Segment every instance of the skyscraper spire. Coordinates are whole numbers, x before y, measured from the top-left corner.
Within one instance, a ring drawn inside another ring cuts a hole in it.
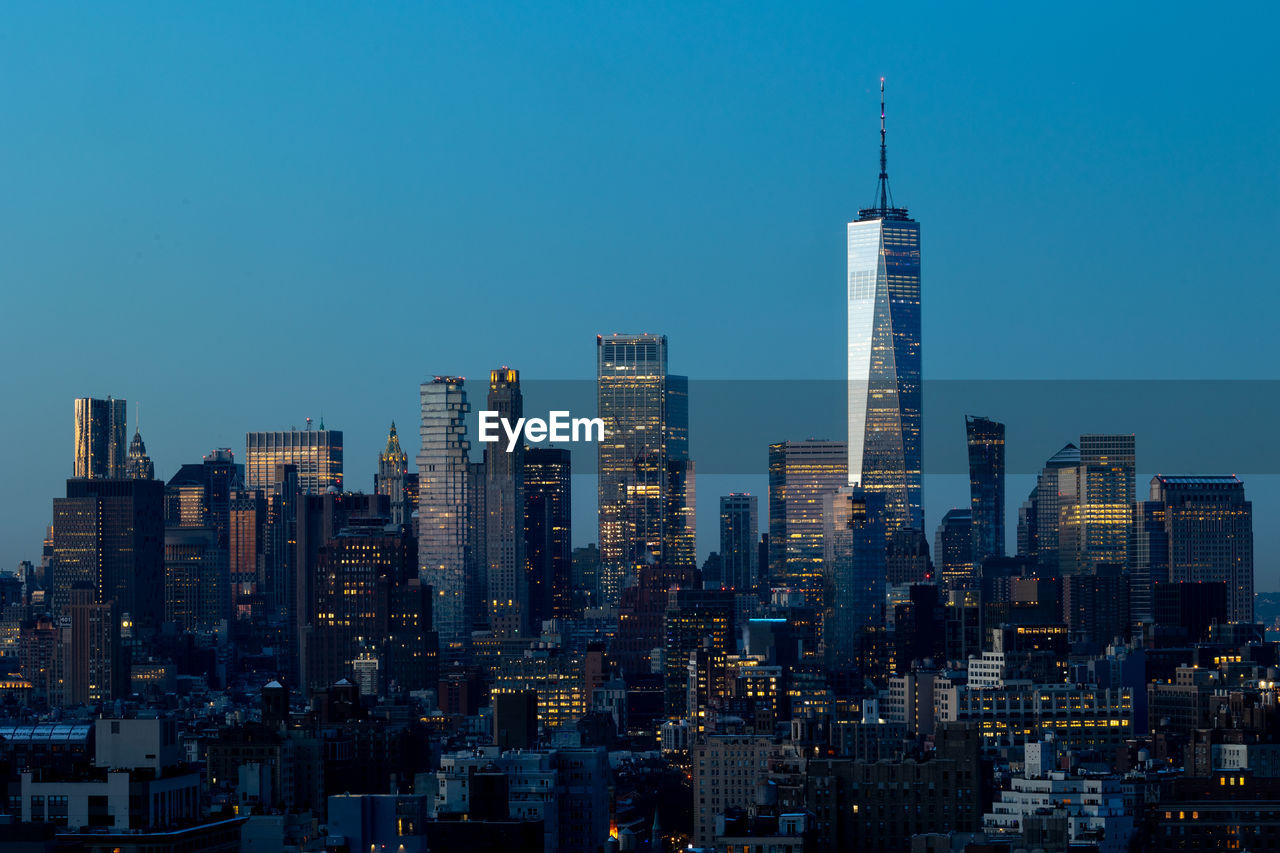
[[[886,210],[888,206],[887,200],[888,190],[887,161],[886,130],[885,121],[884,77],[881,77],[880,86],[881,101],[880,128],[880,135],[881,139],[880,148],[879,200],[879,207]]]
[[[907,209],[895,207],[888,182],[886,132],[884,88],[885,78],[880,79],[880,167],[875,198],[872,207],[859,210],[859,221],[875,219],[907,219]]]

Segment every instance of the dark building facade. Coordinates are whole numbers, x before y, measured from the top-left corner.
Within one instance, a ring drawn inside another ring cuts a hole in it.
[[[973,528],[975,568],[980,567],[982,560],[990,556],[1005,556],[1005,424],[983,417],[966,416],[966,430],[970,483],[970,509]]]
[[[571,617],[573,610],[571,485],[570,451],[561,448],[527,447],[524,456],[524,530],[526,571],[531,628],[535,634],[544,619]]]
[[[56,611],[68,602],[71,588],[82,583],[94,589],[96,602],[115,601],[119,618],[129,621],[132,636],[152,635],[163,620],[164,484],[156,480],[92,479],[68,479],[65,498],[53,499],[53,606]]]

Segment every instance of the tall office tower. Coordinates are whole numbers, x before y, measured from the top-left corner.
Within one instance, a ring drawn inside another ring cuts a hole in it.
[[[884,627],[886,532],[883,494],[854,486],[847,486],[824,496],[824,573],[825,589],[822,624],[822,641],[827,668],[839,672],[847,672],[858,668],[860,646],[866,633]]]
[[[743,493],[732,493],[720,498],[720,553],[724,586],[739,592],[751,592],[756,590],[759,582],[759,547],[758,498],[754,495]]]
[[[375,478],[375,493],[389,496],[391,512],[391,522],[395,524],[409,524],[412,511],[408,506],[406,483],[408,472],[408,457],[401,448],[394,420],[390,427],[385,449],[379,454],[378,469]]]
[[[191,632],[211,632],[230,615],[231,587],[228,572],[227,552],[218,545],[217,531],[210,527],[170,527],[165,531],[164,570],[165,623],[175,623],[180,630]]]
[[[665,510],[663,520],[663,559],[672,565],[693,567],[697,565],[696,544],[696,483],[695,464],[689,454],[689,398],[688,377],[669,374],[666,378],[665,448],[666,458],[666,477]]]
[[[980,569],[982,560],[989,556],[1005,556],[1005,424],[986,418],[966,416],[966,432],[969,462],[971,511],[975,546],[975,569]]]
[[[130,639],[152,637],[163,620],[164,483],[155,480],[68,479],[65,497],[53,500],[53,608],[60,611],[69,601],[71,590],[80,583],[93,589],[98,603],[116,602],[116,614]]]
[[[875,204],[859,211],[858,219],[848,224],[848,483],[883,494],[887,530],[909,526],[923,531],[922,488],[922,431],[920,225],[909,217],[907,209],[894,206],[888,185],[882,80],[881,97],[880,170]]]
[[[823,585],[824,531],[823,501],[825,496],[846,485],[848,480],[848,446],[845,441],[811,440],[773,444],[769,448],[769,568],[771,584],[818,592]]]
[[[69,706],[111,701],[126,694],[128,672],[121,641],[121,617],[114,601],[99,601],[93,589],[81,585],[70,590],[67,603],[60,614],[58,654],[62,681],[58,704]]]
[[[271,490],[277,463],[287,463],[296,466],[299,491],[304,494],[321,494],[330,486],[342,491],[343,481],[343,433],[339,430],[326,430],[322,422],[319,429],[312,429],[269,432],[250,432],[246,434],[245,486],[250,489]]]
[[[1235,476],[1172,476],[1158,475],[1152,479],[1150,486],[1151,500],[1164,504],[1164,519],[1167,538],[1167,578],[1169,582],[1221,582],[1227,585],[1228,616],[1232,622],[1253,622],[1254,587],[1252,505],[1245,497],[1244,484]]]
[[[126,479],[154,479],[154,464],[147,454],[145,445],[140,435],[140,431],[136,431],[130,444],[126,460],[124,475]]]
[[[296,564],[298,487],[296,466],[290,463],[278,463],[272,474],[272,486],[264,492],[267,510],[263,561],[264,567],[263,583],[266,606],[273,616],[284,619],[286,625],[292,626],[293,622],[287,616],[293,612],[296,599]]]
[[[646,563],[657,562],[679,567],[695,568],[694,467],[688,452],[688,378],[667,374],[667,338],[656,334],[621,335],[597,336],[597,410],[605,425],[605,439],[598,443],[598,514],[600,547],[603,572],[602,591],[605,602],[618,603],[624,578]]]
[[[413,538],[398,525],[388,525],[385,518],[352,518],[320,550],[308,620],[312,629],[307,651],[306,686],[310,691],[322,689],[345,677],[354,680],[355,662],[364,652],[378,661],[381,673],[386,671],[386,645],[391,632],[391,616],[397,591],[411,580],[417,585],[416,554],[411,553]]]
[[[487,564],[487,605],[491,629],[496,636],[522,636],[530,631],[529,589],[525,556],[524,522],[525,496],[524,470],[525,452],[523,442],[517,441],[509,451],[505,442],[486,443],[484,451],[485,487],[485,556]],[[505,366],[491,371],[486,408],[513,425],[523,418],[523,402],[518,371]]]
[[[1064,471],[1070,471],[1080,466],[1080,450],[1074,443],[1069,443],[1048,459],[1039,476],[1035,493],[1036,523],[1036,552],[1039,566],[1052,573],[1058,573],[1060,565],[1060,482]],[[1068,474],[1067,481],[1074,482],[1072,474]]]
[[[75,443],[74,474],[75,478],[125,478],[127,438],[127,405],[125,400],[117,400],[108,396],[105,400],[78,397],[75,401]]]
[[[295,564],[286,615],[293,645],[287,652],[285,669],[290,684],[305,685],[312,683],[305,667],[312,658],[310,648],[318,629],[313,617],[320,611],[317,602],[318,590],[330,582],[323,561],[325,547],[354,519],[379,519],[382,524],[388,523],[389,503],[386,496],[357,493],[341,493],[331,490],[322,495],[297,495],[295,532],[296,530]]]
[[[936,532],[934,555],[936,572],[940,582],[949,590],[970,588],[976,583],[978,576],[974,569],[973,548],[974,542],[971,509],[952,509],[945,514]]]
[[[421,386],[421,449],[416,460],[419,476],[418,563],[420,579],[434,588],[433,620],[439,636],[441,657],[449,662],[466,656],[472,627],[467,610],[467,582],[476,583],[467,575],[473,549],[468,535],[471,528],[469,490],[471,479],[465,418],[469,408],[462,378],[439,376]]]
[[[725,590],[674,589],[669,592],[664,618],[664,653],[665,713],[670,720],[685,717],[688,709],[688,677],[690,653],[700,648],[707,648],[722,655],[734,652],[737,635],[733,592]]]
[[[230,494],[243,486],[243,472],[235,462],[233,453],[228,448],[218,448],[205,455],[200,464],[184,464],[166,484],[166,524],[171,527],[209,527],[215,530],[217,537],[217,546],[226,552],[229,548],[230,536]]]
[[[571,542],[571,457],[568,449],[537,447],[526,447],[524,459],[524,537],[531,630],[538,632],[541,621],[555,618],[568,619],[573,613],[572,547]]]
[[[250,619],[255,609],[261,611],[265,601],[264,597],[265,587],[266,530],[268,515],[266,497],[262,491],[237,489],[231,492],[229,498],[229,518],[230,528],[228,569],[232,588],[232,605],[234,618]]]
[[[1155,616],[1154,596],[1157,585],[1169,583],[1168,539],[1165,504],[1161,501],[1148,500],[1135,502],[1133,506],[1133,519],[1130,532],[1127,563],[1130,573],[1130,606],[1132,617],[1135,621],[1152,622]]]
[[[1126,559],[1134,498],[1135,470],[1135,439],[1133,435],[1111,435],[1087,434],[1080,438],[1080,461],[1077,467],[1061,469],[1058,474],[1058,570],[1064,575],[1091,573],[1101,564],[1123,564]]]

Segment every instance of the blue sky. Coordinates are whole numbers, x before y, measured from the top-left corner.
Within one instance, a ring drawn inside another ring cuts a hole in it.
[[[368,487],[388,420],[399,421],[409,454],[416,452],[417,383],[437,372],[475,376],[506,362],[537,378],[591,378],[596,332],[661,330],[671,338],[673,368],[699,378],[839,378],[843,363],[844,223],[870,201],[875,184],[879,77],[887,77],[892,191],[923,223],[925,377],[935,379],[1276,378],[1277,271],[1280,267],[1280,72],[1271,40],[1280,16],[1272,5],[1124,7],[1102,4],[976,8],[971,4],[467,3],[415,4],[33,4],[9,7],[0,23],[0,294],[5,489],[0,494],[0,568],[38,557],[40,535],[71,466],[72,398],[112,394],[143,403],[143,434],[162,477],[218,445],[242,452],[246,429],[286,428],[312,415],[346,431],[348,484]],[[1269,532],[1280,489],[1247,479],[1257,504],[1260,589],[1276,586],[1280,543]],[[702,494],[702,551],[714,548],[713,498],[736,484],[708,482]],[[587,541],[595,495],[588,482],[575,493],[576,540]],[[927,499],[931,527],[965,489],[941,482]]]

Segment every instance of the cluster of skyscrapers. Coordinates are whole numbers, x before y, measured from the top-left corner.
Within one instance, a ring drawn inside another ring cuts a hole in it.
[[[1185,849],[1169,839],[1202,836],[1198,809],[1147,804],[1225,801],[1199,789],[1280,777],[1279,653],[1255,621],[1252,507],[1237,476],[1157,474],[1139,499],[1134,434],[1084,434],[1049,457],[1006,531],[1006,423],[965,416],[970,501],[926,526],[919,225],[889,192],[883,109],[876,200],[847,224],[847,434],[841,439],[779,438],[766,447],[768,495],[732,492],[719,497],[719,549],[699,562],[690,380],[672,371],[668,338],[653,333],[596,335],[597,543],[573,548],[571,450],[540,443],[470,445],[468,380],[443,374],[421,383],[415,471],[392,422],[366,494],[344,476],[344,433],[324,427],[246,433],[244,455],[219,447],[160,481],[138,430],[128,441],[125,400],[76,399],[72,475],[54,506],[42,558],[0,585],[0,694],[20,698],[26,732],[0,727],[0,851],[7,823],[55,822],[70,833],[198,825],[201,836],[138,849],[217,849],[216,834],[255,817],[279,819],[274,844],[309,849],[719,850],[970,849],[1127,849],[1144,831],[1153,849]],[[160,782],[183,794],[170,823],[87,785],[117,757],[92,768],[31,745],[55,739],[42,714],[116,715],[59,735],[87,754],[90,735],[117,746],[121,724],[169,741],[118,772],[147,797]],[[519,371],[505,365],[489,372],[483,408],[512,424],[526,415]],[[1280,783],[1264,784],[1256,818],[1280,836]],[[181,717],[188,759],[178,760],[172,720]],[[327,836],[301,818],[328,810]]]

